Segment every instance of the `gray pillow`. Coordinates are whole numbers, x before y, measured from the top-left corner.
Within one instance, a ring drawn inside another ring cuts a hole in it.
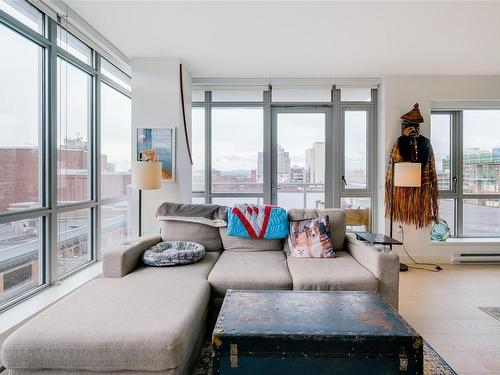
[[[176,221],[163,221],[161,231],[162,241],[190,241],[202,244],[205,247],[206,251],[219,251],[223,248],[219,232],[219,228],[197,223]]]
[[[202,259],[205,253],[205,247],[202,245],[194,242],[182,241],[165,241],[151,247],[144,252],[142,257],[144,264],[151,266],[170,266],[194,263]]]

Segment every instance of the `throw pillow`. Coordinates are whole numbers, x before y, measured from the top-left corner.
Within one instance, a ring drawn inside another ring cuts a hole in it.
[[[332,246],[328,216],[321,216],[316,218],[290,222],[288,242],[289,246],[288,255],[295,257],[326,258],[331,258],[336,256]]]

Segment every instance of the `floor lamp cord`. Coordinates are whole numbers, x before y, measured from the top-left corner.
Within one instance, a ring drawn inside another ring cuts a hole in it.
[[[408,268],[423,270],[430,272],[438,272],[442,270],[442,269],[438,264],[430,263],[424,263],[416,262],[414,258],[410,255],[406,248],[405,243],[405,238],[404,229],[401,225],[400,227],[402,236],[402,247],[406,254],[411,260],[415,265],[426,266],[431,266],[435,269],[431,269],[423,267],[419,267],[407,265]]]

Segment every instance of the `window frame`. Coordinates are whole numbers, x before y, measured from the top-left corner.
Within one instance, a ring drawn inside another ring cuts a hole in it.
[[[341,198],[370,198],[370,228],[366,228],[375,232],[377,225],[377,203],[378,190],[376,186],[377,166],[377,157],[377,104],[378,90],[371,88],[371,101],[340,101],[341,89],[331,85],[331,100],[327,102],[272,102],[272,85],[268,85],[267,90],[263,90],[263,102],[244,102],[240,101],[230,102],[212,102],[210,89],[204,89],[204,101],[192,101],[192,108],[205,108],[205,187],[203,191],[192,191],[192,197],[204,199],[205,203],[211,203],[213,198],[235,197],[244,198],[261,198],[265,204],[276,204],[277,200],[276,183],[272,172],[276,170],[276,155],[276,146],[274,140],[276,136],[276,115],[278,111],[293,112],[322,112],[326,113],[325,134],[325,166],[332,165],[333,167],[325,170],[325,203],[327,207],[341,207]],[[264,118],[264,135],[263,140],[264,164],[263,168],[264,180],[263,193],[212,193],[211,177],[212,115],[211,110],[215,107],[262,107]],[[344,118],[345,111],[367,111],[367,189],[346,189],[343,182],[345,160],[344,159]]]
[[[0,24],[17,33],[43,48],[43,60],[40,68],[42,72],[41,119],[40,143],[39,147],[42,160],[40,167],[40,207],[12,212],[0,213],[0,225],[20,220],[37,219],[41,221],[40,239],[42,248],[39,263],[39,271],[40,285],[13,297],[0,304],[0,313],[37,293],[93,264],[101,259],[100,236],[100,213],[102,205],[124,200],[124,197],[116,197],[101,200],[100,185],[101,148],[100,143],[100,117],[101,105],[100,84],[104,83],[130,98],[131,92],[104,75],[100,69],[101,55],[93,49],[91,63],[87,64],[57,45],[57,22],[42,12],[44,27],[43,33],[39,33],[0,9]],[[90,198],[85,201],[62,205],[58,205],[57,188],[57,133],[58,129],[57,118],[57,65],[58,57],[88,74],[91,78],[90,92],[88,149],[89,157],[89,176]],[[60,276],[57,272],[58,248],[58,214],[75,211],[80,209],[90,209],[90,215],[90,261]],[[115,66],[119,70],[129,77],[127,73]]]
[[[364,197],[368,195],[372,196],[374,192],[375,187],[373,183],[376,175],[375,171],[376,165],[375,158],[371,158],[370,155],[376,155],[376,144],[371,140],[376,139],[377,134],[374,125],[374,106],[368,103],[366,104],[341,104],[340,109],[341,122],[339,139],[341,140],[340,145],[340,153],[341,167],[340,165],[341,179],[339,189],[343,197]],[[345,140],[345,131],[346,125],[345,116],[347,112],[366,112],[366,120],[366,188],[356,189],[346,187],[347,181],[344,181],[346,175]]]
[[[93,156],[95,151],[95,146],[96,122],[94,114],[96,106],[96,92],[95,88],[97,75],[94,69],[92,69],[88,66],[77,65],[75,62],[80,60],[70,60],[59,52],[64,50],[57,50],[56,64],[61,61],[73,66],[76,69],[84,73],[90,81],[90,85],[87,87],[88,109],[88,129],[87,133],[88,153],[88,174],[89,178],[87,182],[88,196],[90,198],[74,203],[60,203],[58,199],[57,202],[58,207],[65,206],[70,206],[79,207],[80,204],[85,203],[90,203],[95,201],[96,193],[93,182],[95,179],[95,164],[96,160]],[[57,124],[56,135],[57,136],[59,124]],[[57,88],[56,91],[56,97],[53,99],[57,101]],[[56,76],[56,85],[60,84],[59,83]],[[57,121],[57,111],[56,113],[56,123]],[[58,145],[56,139],[56,147]]]
[[[262,193],[254,192],[244,192],[240,193],[230,192],[216,192],[213,190],[212,177],[212,169],[213,165],[212,161],[213,151],[211,146],[209,152],[210,156],[210,169],[208,169],[210,176],[209,194],[211,199],[219,197],[219,198],[240,197],[249,197],[262,198],[263,200],[264,194],[264,186]],[[212,114],[213,116],[212,110],[217,108],[226,109],[233,109],[237,108],[244,109],[255,108],[263,110],[263,105],[258,102],[254,102],[253,101],[254,105],[247,105],[251,102],[212,102],[210,110],[210,144],[212,143],[213,127]],[[265,132],[264,128],[265,126],[263,122],[262,132],[263,130],[263,146],[264,148],[265,141],[264,136]],[[207,186],[205,186],[205,190],[207,190]]]
[[[463,215],[464,209],[464,200],[471,199],[500,199],[500,194],[464,194],[463,187],[463,111],[470,109],[467,108],[449,110],[433,109],[431,112],[431,119],[433,114],[445,114],[451,116],[451,135],[450,133],[451,151],[450,158],[451,166],[450,170],[451,176],[451,184],[450,189],[443,190],[439,190],[439,199],[454,199],[454,227],[452,230],[455,238],[500,238],[500,236],[487,235],[483,236],[479,235],[464,235],[464,227],[463,229],[464,219]],[[500,108],[482,108],[484,110],[500,109]],[[476,110],[481,108],[470,108]]]
[[[278,163],[277,154],[277,148],[279,144],[278,137],[278,114],[324,114],[325,122],[323,135],[325,144],[325,166],[324,198],[326,207],[332,207],[334,202],[332,189],[333,183],[332,169],[326,167],[329,163],[333,163],[333,147],[332,142],[334,129],[332,116],[332,108],[329,106],[302,106],[298,107],[292,106],[284,106],[272,105],[271,138],[271,171],[270,175],[271,185],[271,204],[278,204],[278,193],[280,184],[277,178]],[[269,177],[264,172],[264,180]],[[264,154],[264,163],[266,163],[266,158]],[[304,194],[304,202],[306,199],[306,194]]]
[[[212,108],[263,108],[264,116],[265,118],[265,110],[264,102],[252,101],[254,102],[240,101],[230,102],[222,101],[212,102],[212,92],[207,90],[205,93],[205,102],[193,102],[191,107],[204,107],[205,111],[205,187],[204,191],[196,191],[192,192],[192,197],[204,197],[206,203],[211,203],[213,198],[229,198],[233,197],[246,198],[260,198],[265,201],[264,193],[234,193],[212,192],[212,146]],[[265,143],[265,129],[266,125],[264,119],[264,145]]]
[[[334,91],[334,102],[338,103],[339,139],[338,155],[340,176],[335,179],[339,183],[334,189],[339,192],[336,198],[336,207],[342,207],[342,198],[365,198],[369,199],[370,205],[370,221],[366,231],[377,232],[378,196],[377,181],[376,179],[378,166],[377,162],[378,148],[377,136],[378,132],[377,110],[378,102],[378,89],[371,89],[371,101],[341,101],[341,88]],[[365,111],[367,116],[366,123],[366,135],[367,139],[366,146],[366,154],[367,158],[366,163],[367,172],[365,189],[357,189],[347,188],[344,181],[345,175],[345,113],[351,111]]]

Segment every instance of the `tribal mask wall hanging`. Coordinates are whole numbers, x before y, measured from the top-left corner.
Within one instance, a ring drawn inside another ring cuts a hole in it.
[[[402,116],[402,134],[394,144],[392,148],[386,175],[385,189],[386,217],[390,217],[390,209],[392,174],[392,162],[421,162],[421,187],[394,187],[394,221],[406,224],[414,224],[418,229],[429,225],[439,217],[438,206],[438,187],[434,156],[430,140],[420,134],[419,124],[424,122],[417,102],[411,111]]]

